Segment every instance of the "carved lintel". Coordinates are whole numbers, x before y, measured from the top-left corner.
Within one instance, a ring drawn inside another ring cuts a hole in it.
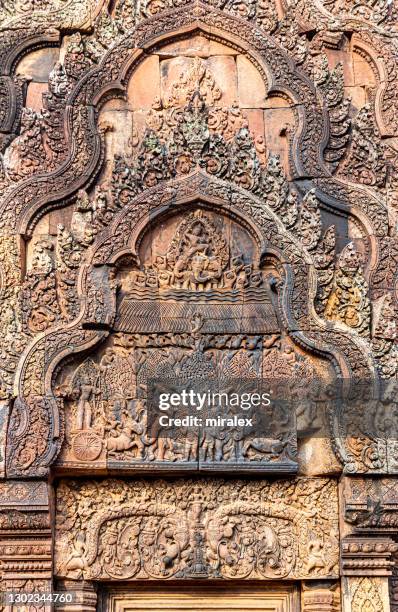
[[[338,577],[338,545],[335,482],[324,479],[298,479],[294,481],[227,481],[213,478],[207,480],[139,481],[107,480],[100,483],[93,481],[62,481],[57,489],[56,574],[59,578],[98,580],[155,580],[204,578],[278,580],[290,579],[332,580]]]
[[[59,612],[65,612],[73,610],[75,612],[95,612],[97,601],[97,589],[95,583],[84,581],[65,580],[57,582],[57,592],[67,594],[72,596],[72,603],[64,603],[59,606],[58,607]]]
[[[398,546],[391,538],[381,537],[374,538],[368,537],[348,537],[342,542],[341,557],[341,566],[343,575],[350,576],[391,576],[394,564],[394,553],[398,550]]]

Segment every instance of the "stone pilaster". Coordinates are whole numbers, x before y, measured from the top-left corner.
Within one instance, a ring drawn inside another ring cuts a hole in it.
[[[64,580],[57,583],[57,592],[61,594],[65,594],[66,597],[71,596],[72,601],[61,603],[57,608],[59,612],[95,612],[97,603],[97,591],[96,586],[93,582],[85,581]]]
[[[10,405],[10,401],[5,399],[0,399],[0,478],[5,478],[5,464],[6,448],[7,428],[9,415]]]
[[[25,594],[32,595],[33,593],[42,594],[50,593],[52,589],[52,540],[49,511],[47,483],[42,481],[9,481],[0,483],[0,547],[1,589],[3,593]],[[51,610],[51,602],[39,603],[27,602],[23,609],[28,610]],[[17,604],[8,604],[4,610],[9,611],[20,608]]]
[[[343,612],[350,612],[366,610],[372,610],[372,612],[390,612],[389,579],[392,574],[394,566],[394,556],[397,550],[397,545],[391,538],[380,535],[376,537],[357,535],[348,536],[343,540],[341,550],[342,590],[342,596]]]
[[[390,612],[389,591],[388,577],[370,576],[348,576],[342,578],[342,612]]]
[[[390,577],[389,586],[389,594],[390,600],[391,612],[398,612],[398,575],[394,574]]]

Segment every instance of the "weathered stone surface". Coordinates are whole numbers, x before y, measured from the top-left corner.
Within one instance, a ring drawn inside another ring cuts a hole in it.
[[[238,55],[236,61],[237,67],[238,95],[239,105],[243,108],[264,108],[266,101],[266,87],[267,85],[253,64],[243,55]]]
[[[56,540],[59,591],[76,593],[75,609],[94,611],[97,601],[102,610],[117,603],[105,594],[104,580],[163,580],[167,578],[228,578],[238,590],[240,578],[268,579],[276,592],[269,609],[297,611],[300,591],[303,611],[386,612],[397,607],[398,446],[397,411],[398,116],[397,11],[393,2],[344,0],[283,2],[265,1],[113,0],[5,0],[0,7],[0,479],[0,589],[47,590],[54,575],[52,557]],[[155,435],[149,424],[149,382],[152,377],[183,381],[247,380],[288,387],[296,402],[278,430],[184,431],[183,439]],[[335,407],[335,381],[342,382],[350,404]],[[300,580],[294,587],[280,580]],[[187,472],[196,480],[179,480]],[[145,473],[145,481],[128,480]],[[166,475],[166,482],[147,477]],[[55,521],[59,535],[50,533]]]
[[[142,63],[138,66],[130,81],[128,91],[128,97],[132,110],[150,110],[155,100],[161,98],[160,83],[160,73],[159,58],[156,54],[144,59]]]
[[[390,612],[388,585],[388,580],[385,578],[372,578],[368,577],[356,578],[342,578],[342,592],[343,610],[349,612],[356,610],[364,610],[370,606],[376,612]]]
[[[158,579],[203,577],[225,579],[283,579],[332,577],[336,575],[338,558],[337,490],[335,482],[325,479],[300,479],[292,482],[236,481],[163,481],[126,483],[117,480],[100,482],[60,482],[57,492],[57,575],[72,578],[101,579]]]

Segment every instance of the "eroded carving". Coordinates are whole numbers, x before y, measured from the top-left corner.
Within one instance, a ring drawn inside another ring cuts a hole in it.
[[[324,314],[327,319],[343,323],[348,326],[355,329],[358,333],[367,336],[370,332],[370,302],[368,296],[368,287],[362,273],[360,256],[356,250],[354,244],[350,243],[343,250],[339,256],[334,279],[330,294],[326,304]]]

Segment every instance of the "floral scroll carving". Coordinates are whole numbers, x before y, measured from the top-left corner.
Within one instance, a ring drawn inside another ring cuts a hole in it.
[[[281,481],[265,484],[255,480],[252,484],[241,481],[176,481],[171,485],[164,481],[156,481],[150,485],[141,480],[130,484],[115,480],[100,484],[93,482],[63,482],[58,489],[57,502],[59,521],[57,527],[57,572],[59,576],[111,579],[156,579],[210,577],[222,579],[280,579],[335,576],[337,559],[337,523],[331,517],[331,504],[336,504],[336,491],[333,483],[326,480],[300,479],[289,485]],[[109,502],[106,507],[100,499],[105,490]],[[288,505],[281,499],[288,500],[292,494],[294,500]],[[330,505],[326,509],[326,494]],[[231,498],[232,486],[236,492]]]
[[[359,581],[353,594],[352,606],[352,610],[356,612],[361,612],[365,610],[372,610],[375,612],[383,612],[384,607],[380,591],[377,585],[369,578],[364,578]]]

